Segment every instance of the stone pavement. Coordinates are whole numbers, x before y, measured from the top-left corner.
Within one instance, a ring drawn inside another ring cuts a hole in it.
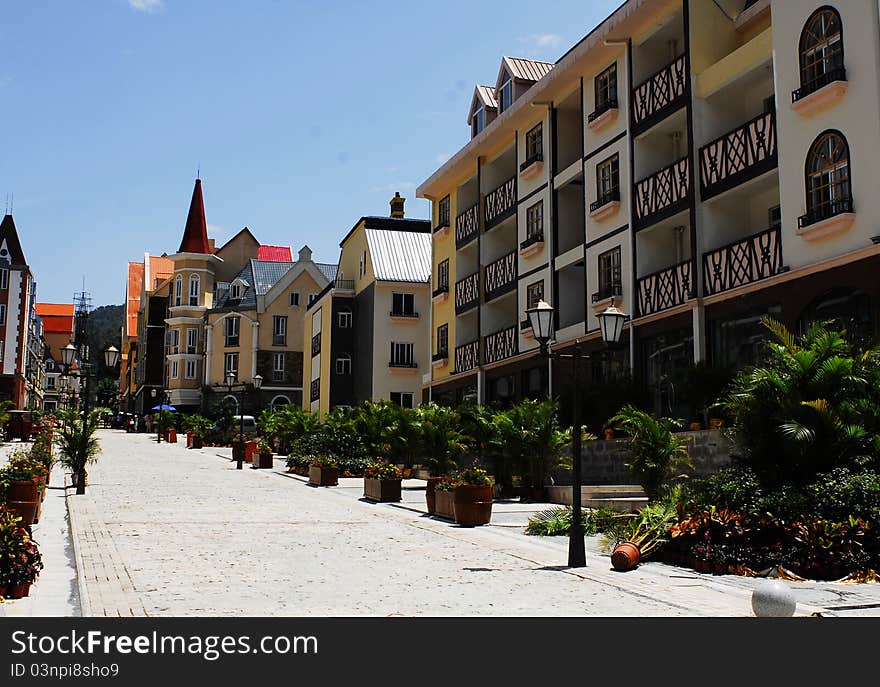
[[[374,504],[362,500],[362,480],[343,480],[338,488],[315,488],[287,472],[280,459],[272,470],[236,470],[226,451],[215,449],[187,450],[182,443],[157,445],[153,436],[102,430],[103,455],[91,471],[87,497],[93,502],[95,548],[108,547],[122,587],[127,573],[132,589],[147,615],[198,616],[382,616],[392,614],[416,616],[750,616],[750,592],[761,580],[705,575],[660,564],[648,564],[626,574],[611,571],[608,557],[599,553],[595,538],[588,539],[588,566],[582,570],[565,569],[567,539],[529,537],[521,533],[531,507],[516,503],[497,504],[492,525],[470,529],[424,515],[424,493],[413,480],[402,504]],[[107,611],[99,605],[118,598],[88,592],[88,603],[94,616]],[[799,594],[798,616],[823,611]],[[81,539],[78,512],[73,523],[77,539]]]

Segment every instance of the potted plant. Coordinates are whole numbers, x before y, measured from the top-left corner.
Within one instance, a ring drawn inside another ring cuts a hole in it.
[[[338,462],[335,458],[325,455],[320,455],[312,458],[309,464],[309,484],[316,486],[337,486],[339,473]]]
[[[602,546],[611,552],[611,564],[614,569],[621,572],[631,570],[648,558],[671,538],[670,530],[678,518],[677,506],[684,496],[681,487],[675,487],[660,499],[646,506],[637,514],[631,514],[615,518],[602,540]]]
[[[204,447],[204,442],[207,435],[210,431],[212,426],[211,420],[201,415],[196,414],[189,417],[187,422],[191,439],[190,447],[194,449],[200,449]]]
[[[396,502],[401,501],[401,486],[402,472],[399,467],[384,461],[376,461],[368,464],[364,473],[364,497],[372,501],[383,502]]]
[[[422,463],[429,473],[426,488],[426,502],[428,515],[437,514],[435,490],[444,475],[456,465],[455,459],[466,447],[461,427],[462,418],[457,411],[434,403],[429,403],[416,409],[420,430],[423,455]]]
[[[31,538],[19,515],[0,504],[0,595],[15,599],[28,595],[30,586],[37,578],[43,566],[39,548]]]
[[[71,411],[63,411],[64,422],[59,437],[60,462],[71,472],[77,495],[84,494],[87,481],[86,465],[96,460],[101,451],[100,444],[95,434],[99,425],[100,415],[94,412],[90,413],[84,424],[79,414]]]
[[[289,472],[302,476],[308,476],[310,460],[310,457],[297,454],[292,454],[288,456],[286,463]]]
[[[273,468],[272,451],[272,447],[268,440],[264,438],[260,438],[257,442],[257,451],[252,462],[252,467],[258,469]]]
[[[476,467],[472,467],[464,470],[459,473],[454,493],[454,509],[455,521],[461,526],[476,526],[490,523],[493,498],[493,487],[492,480],[484,469]]]
[[[451,520],[455,520],[454,504],[454,496],[457,483],[453,477],[448,476],[438,478],[434,485],[434,512],[430,514],[443,518]]]

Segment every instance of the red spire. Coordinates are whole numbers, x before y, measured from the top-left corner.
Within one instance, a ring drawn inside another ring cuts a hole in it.
[[[212,252],[208,241],[206,219],[200,179],[196,180],[182,241],[178,253],[194,253],[211,254]]]

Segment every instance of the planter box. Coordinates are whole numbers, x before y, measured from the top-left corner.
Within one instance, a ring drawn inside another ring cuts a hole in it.
[[[252,467],[256,469],[265,469],[274,467],[273,458],[273,453],[265,453],[259,452],[254,455],[252,463]]]
[[[191,448],[196,449],[200,449],[204,447],[204,439],[200,437],[193,436],[191,446]]]
[[[466,484],[457,486],[454,493],[454,516],[457,523],[463,526],[475,526],[488,524],[491,519],[493,485],[470,485]]]
[[[435,516],[451,520],[455,520],[454,505],[454,491],[439,490],[435,492],[435,509],[434,514]]]
[[[193,441],[193,433],[191,432],[187,432],[186,435],[186,444],[187,448],[188,448],[192,447]]]
[[[397,502],[401,501],[401,479],[382,479],[364,478],[364,497],[370,500],[380,502]]]
[[[334,486],[338,485],[338,477],[339,473],[338,468],[323,467],[317,466],[309,466],[309,484],[320,486]]]
[[[176,429],[171,429],[167,431],[166,438],[167,443],[177,443],[177,434]]]
[[[252,440],[247,440],[249,441],[245,441],[245,454],[244,461],[248,463],[252,463],[255,455],[258,453],[257,442]]]
[[[426,499],[427,511],[429,515],[434,515],[436,511],[436,497],[435,486],[443,479],[440,477],[427,476],[426,495]]]

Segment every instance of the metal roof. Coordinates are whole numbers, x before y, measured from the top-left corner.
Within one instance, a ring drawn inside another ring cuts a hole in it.
[[[242,289],[240,298],[236,299],[230,298],[231,288],[220,295],[214,308],[235,308],[245,310],[256,308],[256,296],[265,295],[271,288],[295,263],[289,262],[261,261],[262,260],[250,259],[232,282],[239,281],[245,282],[248,286]]]
[[[332,282],[335,281],[338,270],[338,264],[315,263],[316,266],[323,275],[326,276],[328,280]]]
[[[283,262],[293,262],[291,248],[287,246],[261,245],[258,249],[257,259],[262,261]]]
[[[475,95],[479,96],[485,107],[497,109],[497,101],[494,87],[483,85],[477,85],[475,91]]]
[[[546,62],[527,59],[504,56],[502,60],[502,67],[506,67],[510,71],[512,78],[528,81],[538,81],[545,75],[550,72],[555,64]]]
[[[425,283],[429,282],[432,274],[431,260],[432,238],[431,234],[419,232],[384,230],[379,229],[365,229],[375,277],[377,281]]]

